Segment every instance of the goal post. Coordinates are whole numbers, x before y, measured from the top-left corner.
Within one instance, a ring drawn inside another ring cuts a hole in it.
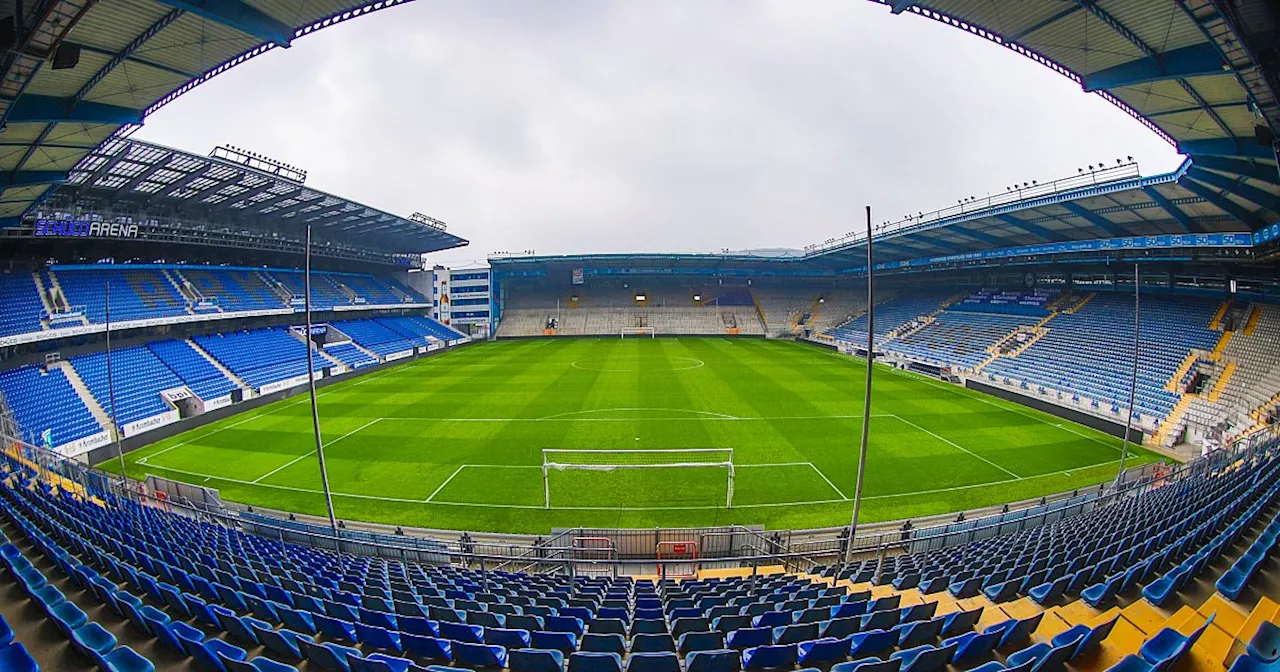
[[[735,478],[734,453],[733,448],[690,448],[686,449],[621,449],[617,450],[601,449],[542,449],[542,470],[544,490],[544,508],[550,509],[550,474],[554,471],[580,470],[585,471],[612,471],[628,469],[715,468],[725,468],[727,481],[726,508],[732,508]]]
[[[620,336],[623,340],[629,336],[634,337],[643,337],[656,338],[656,331],[654,327],[625,327],[620,329]]]

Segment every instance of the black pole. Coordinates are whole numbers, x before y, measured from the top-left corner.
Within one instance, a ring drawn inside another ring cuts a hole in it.
[[[311,279],[311,249],[312,229],[309,223],[306,230],[305,276],[305,331],[304,340],[307,356],[309,392],[315,442],[322,483],[330,524],[335,537],[335,542],[341,550],[337,523],[323,450],[323,444],[319,419],[316,392],[314,366],[311,338],[312,328]]]
[[[1134,336],[1131,382],[1129,394],[1129,408],[1125,432],[1122,439],[1120,463],[1116,478],[1116,485],[1119,486],[1125,470],[1129,437],[1132,431],[1135,412],[1136,393],[1139,365],[1140,333],[1140,305],[1139,268],[1136,262],[1134,268]]]
[[[869,434],[869,426],[871,407],[872,377],[874,354],[874,277],[871,207],[866,205],[867,299],[867,346],[863,417],[857,474],[851,522],[845,548],[844,562],[849,563],[860,514],[860,502],[863,489]]]
[[[118,422],[113,371],[111,340],[111,281],[107,279],[105,289],[105,341],[107,365],[106,366],[112,429],[114,433],[121,478],[127,479],[121,439],[121,429]]]

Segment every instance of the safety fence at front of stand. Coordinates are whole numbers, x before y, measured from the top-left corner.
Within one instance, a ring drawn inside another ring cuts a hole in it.
[[[690,576],[705,570],[750,568],[753,576],[767,571],[808,572],[838,564],[847,554],[856,561],[954,546],[1047,525],[1223,467],[1273,445],[1276,436],[1268,431],[1244,438],[1225,448],[1180,465],[1153,463],[1131,469],[1114,482],[1034,500],[979,510],[971,516],[951,514],[922,520],[920,527],[897,522],[866,525],[850,538],[848,528],[778,531],[738,525],[703,528],[613,529],[572,528],[541,537],[446,531],[386,533],[361,529],[337,529],[300,519],[293,514],[271,515],[239,504],[222,502],[215,497],[195,499],[170,493],[201,490],[199,485],[175,490],[152,490],[147,484],[96,469],[22,440],[0,416],[0,439],[3,443],[3,460],[13,469],[27,470],[42,484],[109,506],[116,500],[128,500],[208,523],[276,540],[339,552],[410,562],[464,566],[477,570],[484,576],[495,571],[617,576],[622,575]]]

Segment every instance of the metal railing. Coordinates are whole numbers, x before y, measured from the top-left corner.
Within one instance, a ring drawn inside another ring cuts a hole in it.
[[[235,504],[219,509],[149,492],[142,483],[101,471],[14,437],[12,419],[0,414],[4,461],[34,471],[40,481],[111,501],[116,498],[163,509],[178,515],[272,539],[327,550],[410,562],[467,566],[482,571],[530,571],[571,575],[582,574],[656,573],[659,543],[695,542],[700,556],[679,563],[706,570],[721,567],[751,568],[754,576],[764,567],[780,567],[787,572],[809,572],[824,564],[835,565],[845,554],[847,543],[852,558],[858,560],[934,550],[1040,527],[1217,469],[1277,444],[1271,430],[1245,437],[1224,449],[1180,465],[1148,464],[1131,469],[1115,482],[1045,498],[979,510],[973,520],[951,514],[919,520],[922,526],[902,528],[900,521],[866,525],[849,541],[846,527],[771,532],[739,526],[711,528],[625,530],[573,529],[560,531],[544,539],[531,540],[530,536],[436,531],[429,536],[405,533],[395,535],[356,529],[332,529],[295,519],[278,517]],[[606,557],[587,557],[572,541],[582,537],[608,538],[612,544]]]

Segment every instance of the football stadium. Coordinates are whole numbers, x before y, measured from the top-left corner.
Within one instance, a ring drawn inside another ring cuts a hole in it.
[[[594,253],[490,253],[481,265],[441,263],[477,233],[422,212],[397,213],[307,184],[307,169],[239,146],[177,147],[134,136],[152,117],[203,83],[326,31],[398,11],[410,0],[40,0],[6,3],[0,113],[0,557],[0,670],[509,672],[1249,672],[1280,669],[1280,109],[1280,6],[1271,0],[853,0],[908,26],[958,30],[1105,103],[1182,156],[1176,170],[1145,175],[1132,157],[1061,167],[1060,176],[888,220],[860,206],[851,231],[770,251]]]

